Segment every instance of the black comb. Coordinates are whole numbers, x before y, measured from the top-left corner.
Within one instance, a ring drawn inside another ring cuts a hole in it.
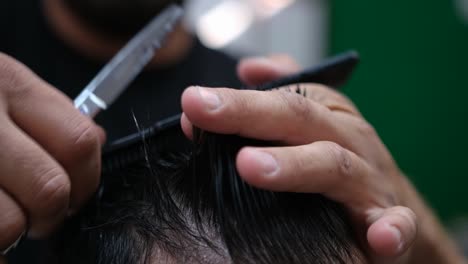
[[[355,51],[349,51],[347,52],[330,58],[315,66],[306,69],[298,73],[264,84],[254,88],[256,90],[268,90],[289,85],[301,83],[319,83],[334,88],[338,88],[345,84],[349,79],[359,61],[359,54]]]
[[[176,142],[169,139],[172,134],[177,141],[177,137],[182,135],[181,129],[176,129],[180,122],[181,113],[159,121],[150,127],[146,129],[113,142],[103,150],[102,163],[102,172],[107,173],[124,168],[133,163],[145,160],[146,153],[154,153],[152,149],[145,149],[152,146],[157,147],[159,151],[163,145],[170,144]],[[280,87],[302,83],[320,83],[334,88],[338,88],[347,82],[359,61],[359,54],[353,50],[336,56],[326,60],[318,65],[307,69],[299,73],[282,78],[260,86],[246,89],[259,90],[271,90]],[[164,138],[164,142],[157,142],[157,137],[162,134],[167,134]],[[156,141],[155,144],[146,144],[150,141]]]

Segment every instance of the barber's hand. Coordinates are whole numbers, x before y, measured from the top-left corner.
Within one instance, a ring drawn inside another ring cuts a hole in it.
[[[40,79],[24,66],[6,55],[0,53],[0,252],[6,249],[20,237],[24,231],[28,231],[28,235],[34,238],[40,238],[49,233],[71,212],[79,207],[93,192],[98,185],[100,172],[100,149],[105,137],[102,129],[95,125],[93,121],[79,113],[67,97]]]
[[[184,113],[181,124],[187,136],[191,138],[191,129],[193,125],[212,132],[241,135],[247,137],[281,142],[285,147],[256,148],[248,147],[241,150],[237,158],[237,167],[242,177],[251,184],[263,188],[278,191],[321,193],[332,199],[342,203],[347,207],[356,223],[356,228],[366,243],[372,263],[400,263],[406,261],[418,229],[415,213],[408,208],[407,193],[412,187],[402,175],[391,156],[372,127],[364,119],[352,103],[341,94],[321,85],[304,84],[300,85],[306,96],[299,95],[286,89],[268,92],[254,91],[245,91],[222,88],[215,89],[196,87],[188,88],[183,95],[182,102]],[[240,78],[247,84],[254,85],[282,77],[298,70],[296,64],[287,57],[278,56],[268,59],[247,59],[240,64],[238,69]]]

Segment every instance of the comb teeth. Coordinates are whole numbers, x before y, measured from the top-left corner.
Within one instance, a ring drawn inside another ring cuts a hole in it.
[[[116,170],[119,170],[128,166],[136,162],[141,161],[144,157],[144,152],[141,146],[135,146],[135,147],[123,150],[117,152],[119,153],[112,154],[108,156],[104,156],[103,160],[104,160],[102,167],[102,173],[106,174]]]
[[[181,114],[178,114],[162,120],[150,127],[141,131],[111,143],[103,152],[102,161],[102,173],[107,174],[113,171],[120,170],[127,167],[132,164],[145,160],[146,153],[153,155],[162,151],[177,149],[177,146],[173,147],[176,143],[183,142],[183,133],[179,127]],[[179,140],[174,142],[173,137]]]

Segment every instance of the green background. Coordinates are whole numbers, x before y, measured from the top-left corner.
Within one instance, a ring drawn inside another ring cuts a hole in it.
[[[360,52],[362,61],[352,80],[344,90],[356,103],[366,117],[375,127],[403,170],[411,179],[430,204],[445,221],[461,216],[468,216],[468,42],[468,25],[456,16],[454,0],[412,1],[408,0],[382,1],[360,0],[362,1],[332,1],[331,53],[335,53],[353,48]]]

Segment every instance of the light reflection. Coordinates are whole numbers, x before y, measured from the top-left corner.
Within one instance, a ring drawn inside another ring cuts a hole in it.
[[[241,1],[230,0],[228,1],[224,1],[208,11],[200,17],[197,23],[196,28],[197,33],[201,40],[204,44],[213,48],[221,48],[237,38],[248,29],[254,20],[254,14],[252,9],[245,2]]]
[[[285,8],[292,4],[295,0],[223,0],[213,7],[201,15],[196,24],[196,32],[202,42],[207,46],[213,48],[222,48],[235,40],[250,28],[254,22],[270,18]]]

